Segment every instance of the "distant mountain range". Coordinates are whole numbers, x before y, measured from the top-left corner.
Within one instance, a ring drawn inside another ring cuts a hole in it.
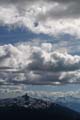
[[[63,106],[62,104],[61,106],[59,101],[57,101],[57,103],[51,103],[53,102],[47,101],[46,101],[30,97],[26,94],[27,95],[24,95],[21,97],[12,98],[0,100],[0,119],[4,120],[2,119],[5,118],[3,119],[7,118],[6,119],[8,118],[13,119],[11,118],[17,119],[15,118],[19,119],[22,118],[24,120],[26,117],[26,120],[40,120],[38,119],[43,120],[80,120],[80,113],[76,112],[75,111]],[[59,105],[58,103],[59,102]]]
[[[55,101],[56,103],[69,108],[78,112],[80,112],[80,98],[76,98],[71,96],[68,96],[64,97],[60,97]]]

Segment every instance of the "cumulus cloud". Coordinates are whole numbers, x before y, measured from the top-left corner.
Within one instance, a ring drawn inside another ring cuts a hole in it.
[[[58,50],[59,51],[55,51],[54,46],[52,43],[40,43],[36,44],[33,42],[28,42],[26,43],[18,43],[14,45],[9,44],[7,45],[0,46],[0,80],[6,81],[8,83],[17,83],[36,84],[61,84],[70,83],[79,82],[80,76],[79,72],[80,70],[80,56],[76,55],[72,55],[67,53],[67,51],[62,52]]]
[[[80,5],[79,7],[80,1],[78,0],[44,0],[22,0],[24,1],[18,0],[0,0],[0,21],[1,25],[5,25],[5,24],[9,26],[13,25],[18,26],[24,26],[32,31],[36,33],[45,33],[51,35],[58,35],[62,33],[66,33],[80,37],[79,32],[80,34],[80,28],[79,30],[80,22]]]

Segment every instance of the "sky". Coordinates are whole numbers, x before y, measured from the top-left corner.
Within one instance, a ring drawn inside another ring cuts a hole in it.
[[[80,84],[80,29],[80,1],[78,0],[0,0],[0,83],[1,85],[24,84],[45,85],[59,85],[76,83]]]

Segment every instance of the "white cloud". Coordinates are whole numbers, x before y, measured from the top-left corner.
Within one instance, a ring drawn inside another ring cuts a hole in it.
[[[35,1],[37,0],[32,1],[24,0],[23,2],[19,0],[17,1],[8,1],[10,0],[4,1],[6,0],[2,1],[2,0],[0,2],[0,23],[4,25],[24,26],[31,30],[32,31],[36,33],[45,33],[51,35],[58,35],[62,33],[67,33],[75,36],[80,37],[80,28],[79,30],[80,22],[80,9],[79,4],[80,4],[79,0],[77,1],[70,1],[64,0],[66,1],[62,1],[56,0],[58,1],[52,0],[49,2],[48,0],[40,1]]]
[[[80,70],[80,56],[76,55],[74,55],[74,56],[67,53],[67,51],[63,52],[59,51],[60,50],[56,51],[54,49],[54,45],[50,43],[42,43],[36,44],[33,42],[28,42],[26,43],[21,43],[13,45],[9,44],[7,45],[0,46],[0,76],[1,82],[14,83],[18,83],[35,84],[61,84],[70,83],[79,82],[80,76],[79,72]],[[4,81],[2,81],[3,79]]]

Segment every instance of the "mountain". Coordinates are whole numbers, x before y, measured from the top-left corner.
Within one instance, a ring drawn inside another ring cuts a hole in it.
[[[58,100],[57,98],[55,102],[58,104],[61,104],[59,105],[67,107],[78,112],[80,112],[80,98],[76,98],[71,96],[67,96],[65,97],[59,97]]]
[[[30,97],[27,94],[21,97],[12,98],[0,100],[0,117],[2,120],[6,118],[6,119],[10,119],[8,118],[13,119],[11,118],[17,119],[15,118],[19,119],[34,120],[40,120],[38,119],[43,120],[80,120],[80,113],[76,112],[75,111],[63,106],[59,105],[59,104],[48,101],[46,101]]]

